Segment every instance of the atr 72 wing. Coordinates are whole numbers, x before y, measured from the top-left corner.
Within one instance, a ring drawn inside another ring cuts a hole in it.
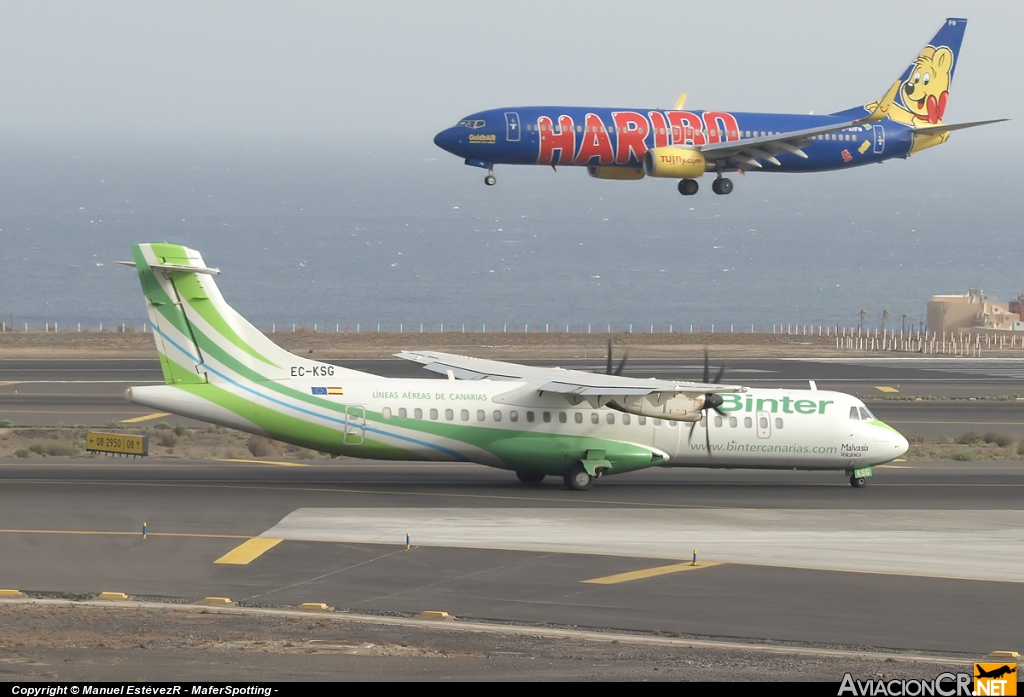
[[[484,379],[529,382],[531,392],[560,394],[576,405],[585,401],[594,407],[611,406],[634,414],[677,420],[699,420],[701,408],[707,394],[745,392],[747,388],[740,386],[624,377],[576,370],[528,366],[520,364],[461,356],[438,352],[398,352],[397,357],[423,364],[426,369],[458,379],[469,380]]]

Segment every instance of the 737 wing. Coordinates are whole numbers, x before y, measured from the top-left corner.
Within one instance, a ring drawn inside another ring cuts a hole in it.
[[[527,382],[529,386],[523,392],[560,395],[574,405],[586,402],[595,408],[604,406],[639,415],[681,421],[700,421],[705,402],[709,408],[721,403],[720,398],[714,398],[715,393],[745,392],[747,388],[741,386],[625,377],[569,369],[538,367],[429,351],[397,353],[397,357],[423,364],[426,369],[460,380],[478,380],[482,379]]]

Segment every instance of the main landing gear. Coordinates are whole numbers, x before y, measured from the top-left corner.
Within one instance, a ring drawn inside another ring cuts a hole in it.
[[[729,178],[719,177],[712,182],[712,189],[715,194],[722,195],[727,195],[731,193],[734,187],[733,183]]]
[[[568,469],[563,476],[566,488],[576,491],[583,491],[588,490],[592,486],[594,479],[586,470],[581,463],[577,462]]]
[[[516,474],[519,480],[524,483],[534,485],[541,483],[545,477],[545,474],[530,471],[518,470]]]
[[[714,193],[720,195],[727,195],[733,191],[734,185],[731,179],[720,177],[713,181],[711,187]],[[694,195],[698,192],[699,186],[697,181],[692,179],[684,179],[679,181],[678,188],[679,193],[685,196],[690,196]]]
[[[685,196],[691,196],[696,194],[699,188],[698,181],[691,179],[684,179],[679,182],[678,187],[679,193]]]

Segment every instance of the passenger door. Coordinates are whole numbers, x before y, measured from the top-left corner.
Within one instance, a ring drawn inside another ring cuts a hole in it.
[[[506,124],[507,129],[506,138],[507,142],[520,142],[520,132],[521,128],[518,112],[505,112]]]

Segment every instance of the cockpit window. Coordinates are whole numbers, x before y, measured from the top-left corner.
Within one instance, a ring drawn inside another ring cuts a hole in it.
[[[854,406],[850,408],[849,418],[852,420],[860,420],[859,414],[858,412],[858,408]]]
[[[485,120],[478,120],[466,119],[468,120],[463,120],[458,123],[457,126],[470,128],[473,129],[483,128],[485,125]]]
[[[861,415],[862,420],[873,420],[874,416],[864,407],[860,407],[859,411]]]

